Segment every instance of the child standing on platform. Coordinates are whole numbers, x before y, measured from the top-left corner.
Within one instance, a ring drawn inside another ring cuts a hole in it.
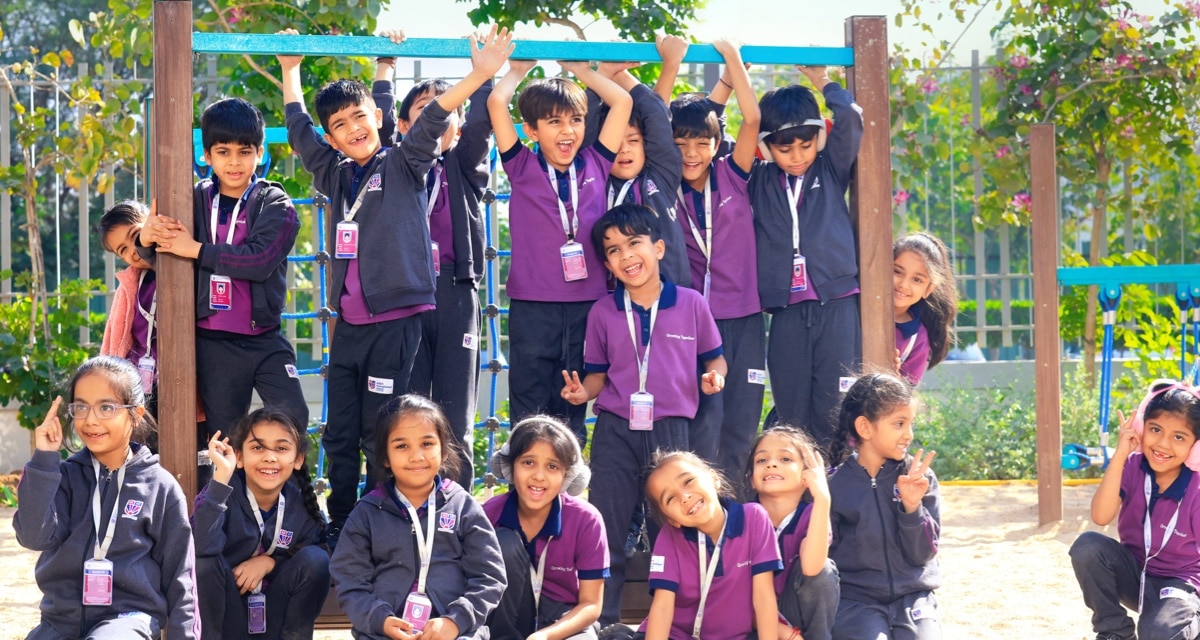
[[[632,110],[632,98],[611,80],[592,70],[586,62],[563,62],[563,67],[593,89],[611,108],[594,144],[585,148],[586,93],[578,84],[559,77],[531,82],[517,100],[526,136],[539,145],[536,153],[520,143],[509,109],[516,87],[536,63],[513,60],[487,101],[500,157],[513,189],[509,204],[512,260],[505,290],[511,299],[509,318],[509,364],[510,414],[513,423],[531,415],[546,414],[562,417],[583,446],[588,441],[584,423],[585,408],[562,402],[560,370],[582,370],[585,326],[591,304],[607,293],[602,259],[587,239],[606,208],[606,182]]]
[[[850,93],[828,78],[825,67],[798,67],[822,95],[834,115],[834,126],[829,132],[811,89],[796,85],[770,90],[760,100],[762,153],[771,161],[755,167],[748,188],[754,213],[758,290],[762,307],[772,314],[767,362],[779,423],[799,426],[809,432],[820,447],[829,447],[842,379],[858,369],[861,358],[861,327],[858,308],[858,262],[855,236],[845,198],[863,131],[862,116]]]
[[[710,395],[723,389],[726,367],[716,326],[701,294],[661,279],[658,266],[665,248],[658,231],[659,217],[643,205],[624,204],[607,211],[591,230],[594,247],[618,282],[615,292],[594,304],[587,318],[586,376],[581,380],[578,371],[561,371],[565,383],[561,396],[570,403],[582,406],[594,398],[597,417],[590,462],[594,481],[589,498],[604,518],[610,555],[610,578],[606,581],[602,622],[606,625],[619,621],[621,593],[625,577],[625,543],[634,509],[643,499],[644,474],[654,451],[687,450],[690,420],[694,417],[700,391]],[[697,383],[696,368],[702,365],[705,372]]]
[[[492,640],[544,640],[596,638],[609,557],[603,521],[595,506],[574,497],[586,488],[591,475],[574,436],[564,424],[549,416],[535,416],[515,425],[506,444],[492,458],[492,471],[511,484],[508,492],[490,499],[483,507],[494,527],[504,556],[508,584],[505,593],[488,623]]]
[[[745,470],[760,503],[766,510],[773,526],[784,569],[774,577],[774,585],[780,611],[779,638],[784,639],[801,636],[807,640],[829,640],[839,600],[838,571],[828,556],[830,540],[830,496],[824,463],[816,446],[805,432],[789,427],[781,426],[763,432],[754,444]]]
[[[325,523],[309,478],[307,463],[308,439],[287,413],[264,406],[240,421],[229,439],[217,433],[209,443],[208,455],[214,466],[213,478],[197,497],[192,522],[196,546],[200,612],[206,639],[244,638],[248,633],[267,640],[312,638],[314,623],[329,592],[329,557],[324,546]]]
[[[350,619],[356,638],[425,638],[439,640],[489,637],[483,622],[505,592],[505,569],[495,533],[481,506],[459,485],[450,479],[459,463],[447,421],[437,405],[418,395],[405,395],[391,399],[381,410],[375,432],[376,467],[383,473],[379,484],[359,501],[347,521],[330,566],[340,605]]]
[[[101,640],[147,639],[192,640],[200,637],[194,578],[194,553],[185,497],[177,482],[143,443],[155,425],[144,409],[145,398],[137,369],[128,361],[111,356],[98,356],[81,365],[70,382],[71,402],[66,407],[76,434],[86,448],[64,460],[59,455],[65,439],[58,413],[63,399],[56,398],[42,424],[34,431],[35,452],[24,470],[17,490],[20,507],[12,518],[17,540],[25,548],[42,551],[34,576],[43,595],[41,623],[26,637],[30,640],[55,640],[86,637]]]
[[[372,430],[380,408],[394,395],[407,389],[421,338],[422,314],[434,309],[436,284],[427,212],[426,179],[439,154],[439,144],[457,107],[493,76],[512,51],[511,34],[494,28],[485,36],[470,37],[472,71],[467,77],[431,101],[397,147],[381,147],[379,132],[381,114],[364,83],[345,79],[328,84],[317,93],[314,106],[326,134],[319,136],[303,106],[298,56],[280,56],[290,143],[314,177],[314,187],[331,198],[328,234],[335,241],[329,301],[340,315],[330,348],[328,423],[322,440],[328,454],[331,491],[328,501],[331,546],[357,498],[361,450],[366,456],[369,475],[375,474]]]
[[[1194,638],[1200,633],[1200,556],[1200,472],[1200,389],[1170,380],[1155,381],[1132,418],[1123,421],[1115,451],[1091,503],[1091,519],[1102,527],[1117,519],[1118,541],[1094,531],[1081,534],[1069,551],[1086,606],[1093,611],[1092,626],[1098,640]],[[1136,627],[1124,608],[1140,612]]]
[[[918,385],[926,371],[944,360],[954,342],[953,324],[957,313],[957,288],[948,250],[943,242],[931,234],[920,232],[897,239],[893,246],[893,274],[896,333],[895,338],[900,374],[911,384]]]
[[[838,638],[898,638],[928,640],[941,638],[937,607],[933,592],[942,583],[936,557],[940,532],[940,500],[936,476],[929,467],[936,453],[918,450],[914,458],[906,452],[913,439],[913,423],[917,402],[909,384],[892,374],[868,374],[858,378],[844,396],[831,450],[831,461],[838,465],[829,481],[833,538],[829,554],[839,571],[841,595],[832,634]]]

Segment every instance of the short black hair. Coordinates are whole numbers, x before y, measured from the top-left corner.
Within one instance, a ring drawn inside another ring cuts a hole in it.
[[[397,117],[403,121],[410,122],[410,112],[416,100],[430,91],[436,98],[451,89],[451,84],[442,78],[432,78],[420,82],[413,86],[399,105]],[[464,107],[460,104],[456,111],[460,118],[464,115]]]
[[[672,131],[675,138],[690,139],[694,138],[707,139],[720,139],[720,125],[717,115],[712,109],[707,101],[694,100],[683,105],[676,110],[672,118]]]
[[[517,100],[518,110],[524,122],[532,127],[537,127],[537,120],[545,120],[557,115],[575,115],[586,116],[588,108],[586,94],[580,86],[568,79],[556,77],[532,81],[522,90]]]
[[[203,148],[207,152],[214,144],[238,144],[259,147],[263,146],[265,135],[265,126],[263,116],[257,108],[242,98],[226,98],[210,104],[203,112],[200,122]]]
[[[328,129],[328,119],[343,109],[364,104],[374,106],[373,98],[368,87],[361,81],[349,79],[343,79],[330,82],[323,86],[317,93],[314,99],[314,106],[321,126]]]
[[[761,123],[761,131],[765,133],[770,132],[763,140],[768,144],[790,144],[796,140],[809,141],[818,135],[819,128],[815,126],[795,126],[780,130],[788,124],[800,123],[811,119],[822,120],[821,112],[813,93],[809,88],[794,84],[789,86],[770,90],[760,99]]]
[[[104,237],[117,226],[135,226],[144,224],[149,214],[149,208],[144,204],[135,200],[125,200],[116,204],[104,213],[97,225],[96,230],[101,242],[102,248],[108,252],[112,249],[106,245]]]
[[[591,235],[593,244],[602,261],[604,260],[604,238],[609,229],[616,228],[623,234],[627,236],[648,235],[653,243],[661,239],[661,231],[659,217],[654,210],[645,205],[633,203],[625,203],[614,207],[606,212],[593,226]]]

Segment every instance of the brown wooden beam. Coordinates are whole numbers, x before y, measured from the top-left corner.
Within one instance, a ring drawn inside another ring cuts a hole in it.
[[[156,0],[153,11],[154,63],[153,137],[151,144],[152,190],[160,213],[179,219],[192,232],[192,153],[193,85],[191,40],[192,26],[192,4],[186,0]],[[187,494],[189,507],[196,492],[197,413],[196,409],[194,277],[192,261],[163,253],[158,256],[156,268],[158,300],[157,313],[159,384],[158,391],[159,451],[162,465],[172,473]]]
[[[1051,124],[1032,125],[1030,133],[1032,221],[1031,232],[1033,266],[1035,382],[1036,391],[1035,410],[1037,429],[1037,465],[1039,525],[1060,521],[1063,515],[1061,452],[1062,448],[1061,421],[1061,343],[1059,331],[1059,289],[1057,271],[1060,248],[1058,217],[1058,183],[1056,169],[1055,127]]]
[[[892,292],[892,253],[893,233],[888,49],[886,18],[881,16],[854,16],[845,22],[845,45],[853,47],[855,64],[847,70],[848,86],[862,110],[864,131],[850,194],[850,208],[857,232],[859,267],[863,362],[866,366],[889,370],[894,369],[895,354],[894,337],[894,306]]]

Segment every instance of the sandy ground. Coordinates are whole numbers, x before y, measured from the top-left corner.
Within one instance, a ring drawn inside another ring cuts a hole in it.
[[[1083,606],[1066,551],[1079,532],[1097,528],[1087,519],[1088,505],[1095,486],[1064,488],[1064,522],[1038,527],[1036,488],[1027,484],[980,487],[943,487],[943,530],[940,559],[945,584],[938,592],[945,640],[984,638],[1028,638],[1042,640],[1080,640],[1092,637],[1089,611]],[[32,578],[36,554],[18,547],[10,525],[13,509],[0,509],[5,526],[0,527],[0,640],[20,639],[37,623],[40,594]],[[316,634],[318,640],[351,638],[349,631],[323,631]],[[1100,530],[1115,536],[1115,526]]]

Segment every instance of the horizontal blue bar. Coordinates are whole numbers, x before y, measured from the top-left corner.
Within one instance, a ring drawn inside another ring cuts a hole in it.
[[[287,258],[288,262],[308,262],[315,261],[315,256],[309,255],[305,255],[301,256],[288,256]]]
[[[470,58],[467,39],[427,38],[410,38],[400,44],[394,44],[387,38],[375,36],[342,36],[203,33],[197,32],[192,35],[194,53],[235,54],[337,56],[428,58]],[[658,62],[662,60],[652,43],[516,40],[513,59],[554,60],[627,61]],[[853,67],[853,49],[844,47],[793,47],[745,45],[741,49],[743,61],[757,64],[794,64]],[[694,63],[723,63],[723,58],[711,44],[691,44],[683,62]]]
[[[266,127],[265,131],[264,144],[288,144],[286,127]],[[193,128],[193,138],[194,160],[197,165],[206,166],[203,156],[204,152],[202,138],[201,129]],[[323,128],[319,127],[315,127],[317,133],[323,135]],[[266,162],[266,155],[264,154],[263,160],[260,165]]]
[[[1095,285],[1106,286],[1118,286],[1128,284],[1183,283],[1200,282],[1200,264],[1179,265],[1131,266],[1066,267],[1057,269],[1059,284],[1071,286]]]

